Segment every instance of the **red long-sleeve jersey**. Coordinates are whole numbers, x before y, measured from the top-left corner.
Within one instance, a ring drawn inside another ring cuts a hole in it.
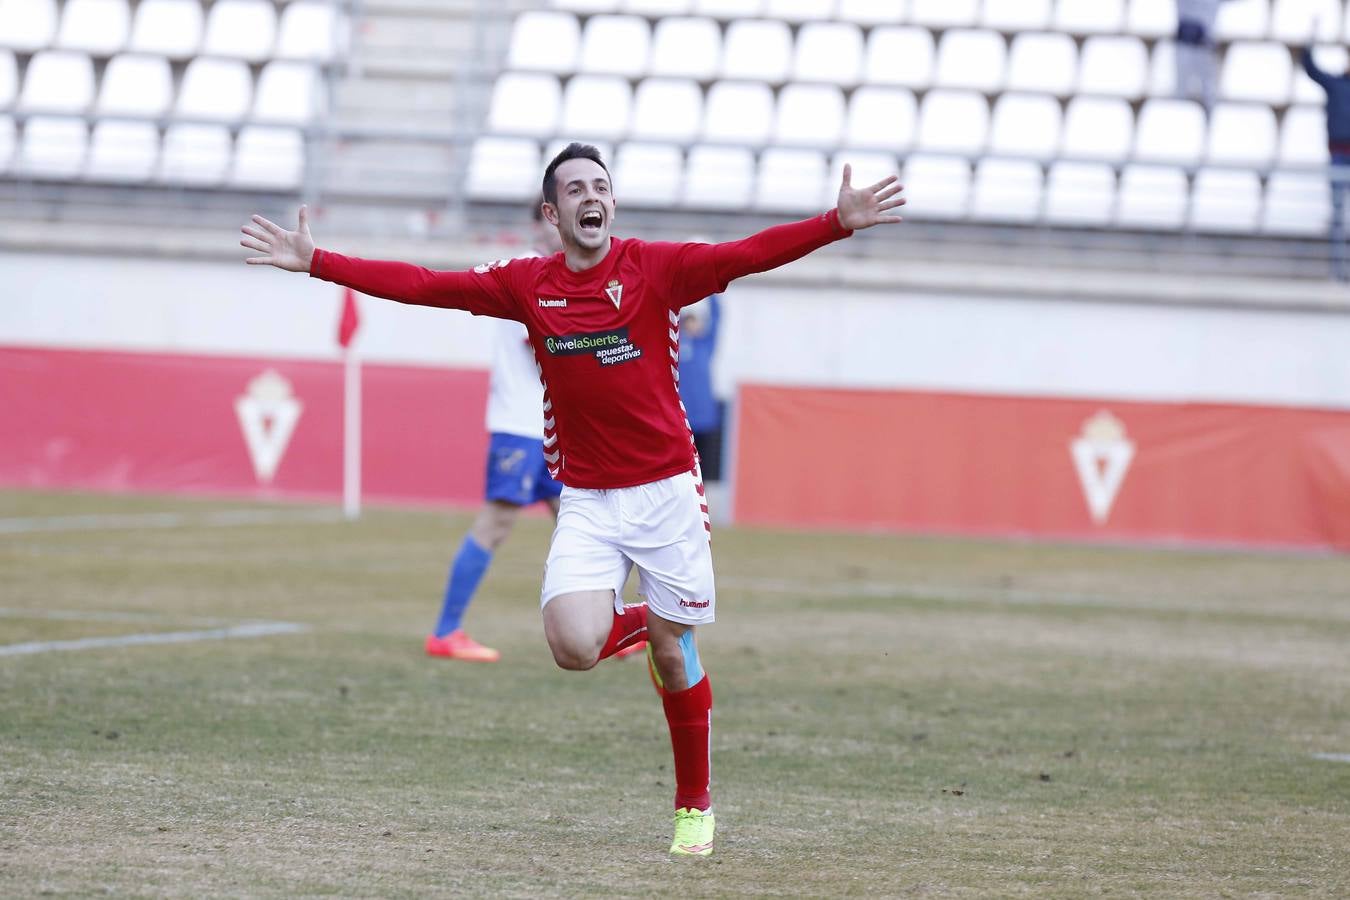
[[[607,490],[653,482],[693,468],[694,454],[690,430],[678,394],[678,310],[722,290],[735,278],[775,268],[852,233],[841,226],[836,210],[801,222],[775,226],[742,240],[718,244],[666,243],[614,238],[604,261],[582,272],[569,271],[561,253],[545,258],[501,260],[462,272],[434,271],[404,263],[362,260],[316,249],[309,274],[368,294],[406,303],[467,310],[472,313],[520,321],[526,325],[544,386],[544,450],[551,474],[567,486]]]

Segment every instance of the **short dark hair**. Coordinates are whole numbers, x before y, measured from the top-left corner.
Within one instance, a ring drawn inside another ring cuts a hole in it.
[[[555,175],[556,170],[562,163],[572,159],[588,159],[600,165],[609,178],[609,171],[603,160],[600,152],[595,146],[578,142],[572,142],[557,154],[548,165],[544,173],[542,184],[542,193],[545,200],[553,204],[557,204],[557,185]]]

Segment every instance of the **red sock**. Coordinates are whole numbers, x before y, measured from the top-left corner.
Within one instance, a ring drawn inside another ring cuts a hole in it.
[[[647,640],[647,619],[648,609],[645,603],[624,605],[622,614],[615,613],[610,633],[600,652],[599,659],[605,659],[626,648],[640,641]]]
[[[710,807],[710,719],[713,697],[709,679],[706,674],[697,684],[679,692],[662,692],[662,700],[670,731],[673,750],[676,787],[675,808],[706,810]]]

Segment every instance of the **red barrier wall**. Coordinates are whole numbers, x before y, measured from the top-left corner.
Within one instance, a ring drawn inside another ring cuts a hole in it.
[[[342,365],[338,363],[185,355],[73,351],[0,347],[0,484],[15,487],[212,493],[272,497],[340,497],[342,484]],[[487,372],[368,364],[363,367],[363,492],[368,499],[469,504],[481,501],[487,439],[483,424],[487,390]]]
[[[883,391],[743,386],[738,403],[735,520],[748,523],[1161,542],[1350,548],[1350,412],[1229,405],[1140,403]]]

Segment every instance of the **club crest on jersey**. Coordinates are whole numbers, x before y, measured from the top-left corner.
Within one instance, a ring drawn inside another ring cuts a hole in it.
[[[605,293],[617,309],[620,307],[623,288],[622,284],[616,279],[609,281],[605,289]]]

